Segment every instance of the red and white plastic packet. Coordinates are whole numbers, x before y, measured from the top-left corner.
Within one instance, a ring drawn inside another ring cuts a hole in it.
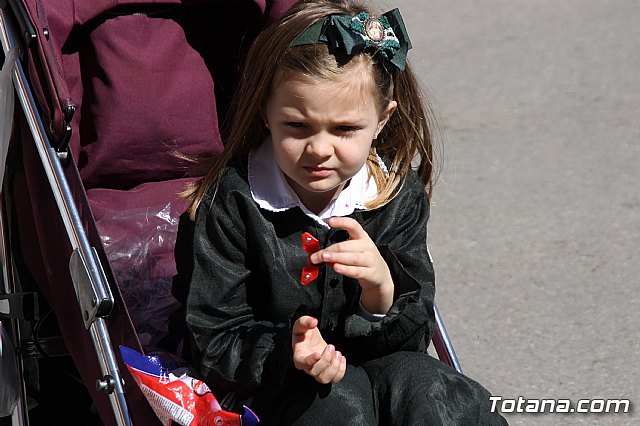
[[[159,355],[147,356],[125,346],[119,346],[125,364],[155,413],[165,426],[171,426],[177,424],[184,426],[257,426],[260,420],[248,407],[244,406],[244,414],[240,415],[223,409],[207,385],[203,382],[190,376],[185,368],[178,368],[170,358]]]

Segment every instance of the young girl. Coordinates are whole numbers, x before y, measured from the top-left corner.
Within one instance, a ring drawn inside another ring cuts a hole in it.
[[[267,425],[326,425],[505,424],[500,415],[490,413],[489,394],[483,387],[424,353],[434,329],[434,274],[426,244],[429,201],[425,187],[431,191],[433,155],[429,123],[416,81],[405,59],[410,43],[398,10],[378,16],[351,1],[302,1],[258,36],[247,57],[224,153],[215,159],[207,176],[192,189],[189,217],[183,217],[176,254],[180,282],[188,289],[186,316],[190,339],[191,361],[216,394],[236,392]],[[421,162],[415,172],[411,165],[417,153]]]

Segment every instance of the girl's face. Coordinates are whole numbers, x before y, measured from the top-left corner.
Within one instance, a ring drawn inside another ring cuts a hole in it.
[[[396,108],[396,101],[391,101],[384,111],[380,111],[372,91],[373,82],[363,82],[362,78],[371,78],[368,73],[361,73],[350,70],[329,81],[314,79],[304,75],[291,73],[277,76],[279,83],[274,87],[266,105],[266,120],[271,133],[276,160],[290,186],[307,208],[316,213],[323,210],[345,185],[365,164],[373,141],[380,132]]]

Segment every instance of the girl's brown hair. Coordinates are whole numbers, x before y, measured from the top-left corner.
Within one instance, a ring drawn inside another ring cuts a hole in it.
[[[246,154],[261,144],[268,135],[263,119],[266,102],[275,83],[276,74],[293,72],[316,78],[325,79],[344,71],[344,64],[352,58],[337,58],[329,53],[326,45],[320,44],[291,47],[291,42],[310,25],[332,14],[354,15],[362,11],[374,15],[367,7],[348,0],[329,1],[313,0],[302,0],[290,9],[282,18],[266,27],[257,37],[248,52],[226,130],[226,139],[223,153],[209,160],[207,174],[183,194],[190,200],[189,214],[193,220],[199,205],[212,186],[217,186],[224,170],[232,157]],[[402,186],[404,178],[414,162],[419,176],[430,195],[434,184],[434,151],[432,137],[432,114],[424,102],[420,87],[408,63],[403,72],[386,63],[378,54],[367,51],[357,56],[358,61],[368,61],[373,78],[379,90],[375,90],[381,111],[394,99],[397,103],[397,108],[374,143],[367,162],[369,171],[374,178],[378,187],[378,197],[369,204],[370,209],[390,202]],[[388,164],[388,175],[383,172],[378,163],[376,153]]]

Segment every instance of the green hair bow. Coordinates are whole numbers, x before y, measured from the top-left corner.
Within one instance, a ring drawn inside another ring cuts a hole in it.
[[[378,17],[371,17],[365,12],[361,12],[354,16],[339,14],[331,15],[313,24],[306,29],[291,42],[290,46],[296,46],[322,43],[326,43],[331,53],[343,53],[350,57],[360,53],[366,49],[372,48],[379,52],[383,58],[401,70],[405,69],[407,52],[412,47],[402,18],[398,9],[394,9]]]

